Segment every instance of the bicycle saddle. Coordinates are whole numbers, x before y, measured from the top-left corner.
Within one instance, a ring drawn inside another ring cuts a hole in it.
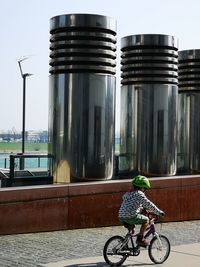
[[[130,231],[132,231],[135,227],[134,223],[133,225],[132,225],[125,222],[123,222],[123,226],[129,230]]]

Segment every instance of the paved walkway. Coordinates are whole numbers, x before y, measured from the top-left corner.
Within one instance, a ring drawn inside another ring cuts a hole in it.
[[[0,237],[0,267],[16,266],[25,267],[81,267],[102,267],[107,266],[104,261],[102,255],[102,249],[107,239],[111,236],[116,234],[125,235],[126,231],[124,227],[118,226],[114,227],[108,227],[88,229],[70,230],[41,233],[28,234],[8,235]],[[198,221],[192,221],[173,223],[157,224],[157,231],[166,235],[170,240],[172,247],[172,251],[169,258],[162,266],[167,267],[176,266],[187,267],[185,266],[200,267],[200,220]],[[150,262],[146,249],[137,257],[131,257],[125,262],[124,266],[150,266],[155,265]]]
[[[170,267],[174,267],[178,266],[182,267],[186,267],[190,266],[195,267],[199,267],[200,265],[200,243],[197,243],[193,244],[176,246],[172,247],[172,250],[169,257],[165,263],[161,264],[157,264],[155,265],[157,266]],[[78,259],[68,260],[59,261],[59,262],[50,263],[42,265],[44,267],[87,267],[104,267],[108,266],[104,261],[103,256],[98,256],[100,257],[91,257]],[[140,255],[136,257],[132,257],[127,259],[123,265],[124,266],[142,266],[149,267],[155,264],[152,263],[149,258],[146,250],[142,251],[141,251]]]

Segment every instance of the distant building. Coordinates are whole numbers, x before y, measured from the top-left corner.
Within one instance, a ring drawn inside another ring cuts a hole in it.
[[[21,139],[21,134],[15,133],[4,133],[0,134],[0,139],[5,142],[9,142],[13,141],[12,142],[17,140],[20,139]]]
[[[27,142],[42,143],[47,143],[48,141],[48,131],[26,131],[25,134],[25,139]],[[18,142],[22,140],[22,134],[16,133],[0,133],[0,140],[3,142]]]
[[[27,134],[27,140],[28,142],[41,143],[47,143],[48,141],[48,131],[28,131]]]

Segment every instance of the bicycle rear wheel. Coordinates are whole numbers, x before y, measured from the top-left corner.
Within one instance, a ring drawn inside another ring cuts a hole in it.
[[[107,240],[107,241],[105,244],[103,251],[103,255],[106,262],[108,264],[111,266],[121,266],[128,256],[126,255],[125,251],[129,250],[128,249],[128,247],[126,243],[124,243],[125,239],[121,236],[114,236]],[[123,251],[124,249],[124,253]]]
[[[160,264],[167,260],[168,256],[169,258],[170,250],[170,243],[167,237],[163,235],[159,235],[159,239],[155,236],[151,241],[149,246],[148,249],[149,256],[152,261],[157,264]]]

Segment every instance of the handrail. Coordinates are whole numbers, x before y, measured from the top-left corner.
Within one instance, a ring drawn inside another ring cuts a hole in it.
[[[54,158],[51,155],[47,154],[47,155],[29,154],[21,154],[17,153],[19,154],[10,155],[10,175],[8,183],[8,186],[12,186],[17,178],[19,181],[19,177],[16,177],[15,174],[15,159],[20,159],[20,170],[23,171],[24,169],[24,159],[29,158],[47,158],[52,160]],[[45,177],[49,176],[50,178],[50,173],[52,173],[52,161],[49,165],[49,168],[47,170],[47,176]],[[26,180],[28,176],[26,177],[21,177],[20,179],[26,178]],[[38,180],[38,178],[40,177],[36,176]],[[33,174],[33,178],[35,178],[34,176]]]

